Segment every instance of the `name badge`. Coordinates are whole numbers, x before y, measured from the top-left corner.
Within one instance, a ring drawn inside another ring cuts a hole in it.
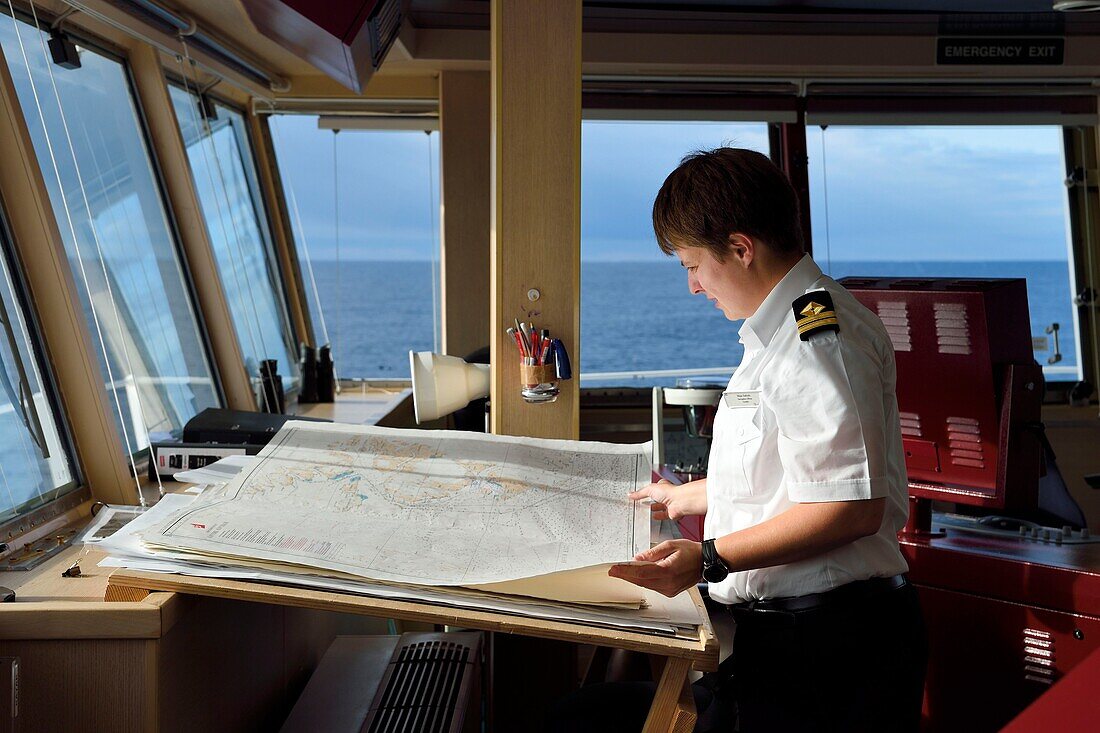
[[[723,393],[723,398],[727,407],[734,408],[751,408],[759,406],[760,402],[760,390],[752,390],[748,391],[731,391]]]

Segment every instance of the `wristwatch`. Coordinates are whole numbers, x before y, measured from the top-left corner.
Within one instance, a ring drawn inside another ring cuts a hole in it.
[[[726,579],[729,574],[729,569],[715,548],[715,539],[709,539],[702,542],[702,577],[709,583],[719,583]]]

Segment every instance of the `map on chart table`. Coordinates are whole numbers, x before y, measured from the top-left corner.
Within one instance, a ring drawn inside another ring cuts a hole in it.
[[[496,590],[541,595],[537,589],[513,590],[497,584],[589,568],[576,577],[623,583],[606,577],[607,564],[627,561],[650,544],[650,507],[627,499],[628,493],[650,482],[650,446],[533,439],[448,431],[405,430],[289,421],[246,469],[222,488],[207,491],[191,505],[140,536],[147,547],[182,552],[213,560],[312,569],[403,584],[485,586]]]

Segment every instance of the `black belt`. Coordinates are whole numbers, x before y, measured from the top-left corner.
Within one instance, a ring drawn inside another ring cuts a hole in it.
[[[735,616],[740,613],[795,612],[812,610],[835,605],[858,602],[886,592],[899,589],[908,585],[907,577],[903,574],[890,577],[878,577],[852,582],[827,591],[799,596],[749,601],[725,606]]]

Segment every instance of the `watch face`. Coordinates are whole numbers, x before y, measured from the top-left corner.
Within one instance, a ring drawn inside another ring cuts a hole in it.
[[[726,579],[728,575],[728,570],[721,562],[704,567],[702,575],[704,579],[709,583],[719,583]]]

